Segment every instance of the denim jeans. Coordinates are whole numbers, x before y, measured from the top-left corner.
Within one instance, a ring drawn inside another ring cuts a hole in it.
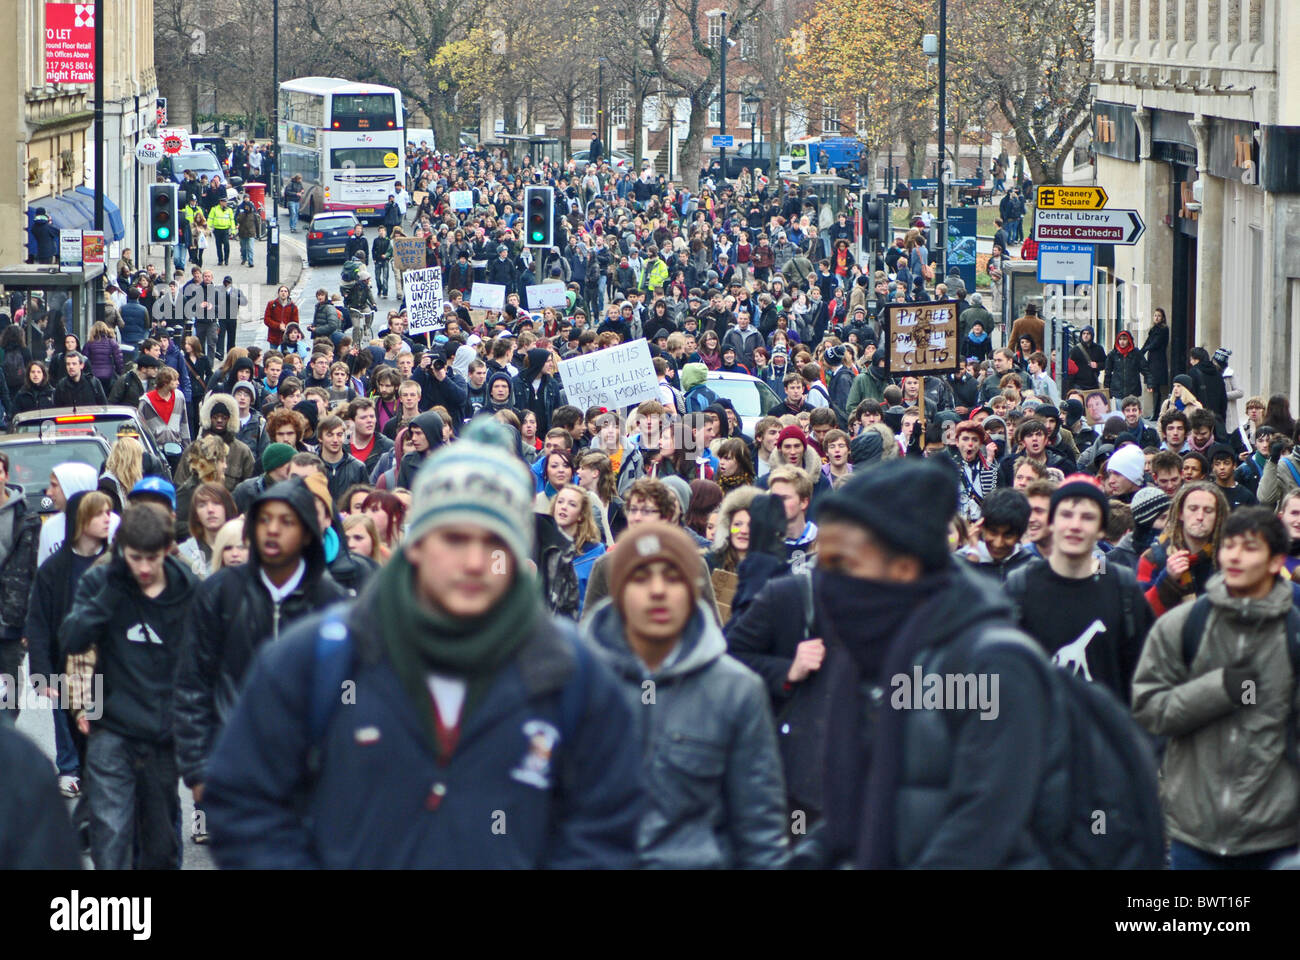
[[[79,776],[81,767],[80,756],[71,729],[73,721],[69,712],[61,709],[55,709],[51,711],[53,717],[56,749],[56,767],[60,775]]]
[[[179,776],[172,742],[156,743],[132,739],[92,725],[82,786],[87,791],[90,820],[91,854],[96,870],[151,869],[178,869],[182,858],[178,828],[180,815]]]
[[[390,270],[390,262],[387,260],[376,260],[375,267],[375,277],[377,293],[380,298],[388,298]]]
[[[291,201],[288,201],[288,209],[290,229],[291,232],[296,232],[299,220],[299,209],[300,205],[298,201]]]
[[[253,266],[254,242],[254,238],[240,238],[241,262],[246,262],[249,266]]]
[[[1269,870],[1279,861],[1294,854],[1296,850],[1295,846],[1235,856],[1219,856],[1201,850],[1176,840],[1171,840],[1170,849],[1171,869],[1177,870]]]
[[[182,243],[178,243],[174,245],[173,254],[173,262],[175,269],[184,269],[187,260],[188,248]]]

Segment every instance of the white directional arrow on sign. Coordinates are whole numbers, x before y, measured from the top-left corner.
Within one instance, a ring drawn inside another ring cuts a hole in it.
[[[1145,224],[1136,210],[1118,209],[1088,210],[1046,210],[1036,209],[1033,236],[1036,241],[1098,243],[1120,245],[1134,245],[1145,231]]]

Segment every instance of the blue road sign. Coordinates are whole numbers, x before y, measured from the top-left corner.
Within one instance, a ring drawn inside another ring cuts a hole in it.
[[[1037,280],[1041,283],[1072,283],[1077,284],[1093,282],[1095,248],[1093,244],[1081,243],[1055,243],[1043,242],[1039,244]]]
[[[712,146],[715,148],[729,148],[734,146],[734,137],[731,135],[712,135]]]

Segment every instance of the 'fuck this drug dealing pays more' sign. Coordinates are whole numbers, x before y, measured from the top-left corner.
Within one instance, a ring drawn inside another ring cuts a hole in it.
[[[962,359],[958,356],[956,304],[952,301],[937,302],[888,304],[886,308],[885,333],[887,339],[889,373],[893,376],[943,374],[957,372]]]
[[[660,398],[658,382],[645,338],[641,338],[624,344],[560,361],[558,369],[568,401],[580,409],[601,405],[610,410],[618,410],[646,401]]]

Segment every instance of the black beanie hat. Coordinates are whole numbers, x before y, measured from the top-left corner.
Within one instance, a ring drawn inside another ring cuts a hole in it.
[[[303,415],[308,421],[314,435],[316,428],[319,417],[319,407],[314,399],[304,399],[294,406],[294,410]]]
[[[957,510],[958,480],[953,470],[915,457],[885,462],[863,473],[855,473],[837,490],[826,496],[819,507],[818,518],[821,523],[840,517],[865,526],[886,545],[902,554],[918,557],[927,571],[939,570],[949,562],[949,523]]]
[[[1054,518],[1055,511],[1059,503],[1067,499],[1091,499],[1098,504],[1101,511],[1101,519],[1103,530],[1108,521],[1109,498],[1094,479],[1086,474],[1073,474],[1065,479],[1053,493],[1050,501],[1049,514],[1049,524]]]

